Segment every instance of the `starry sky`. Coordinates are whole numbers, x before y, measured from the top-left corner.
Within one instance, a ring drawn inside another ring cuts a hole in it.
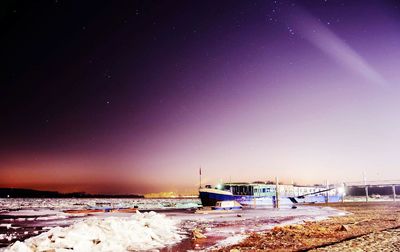
[[[202,166],[203,182],[212,184],[223,181],[267,181],[277,176],[284,182],[311,183],[361,181],[363,171],[369,180],[400,179],[400,71],[400,1],[315,1],[57,1],[20,2],[8,0],[1,2],[2,58],[0,96],[0,187],[20,187],[64,191],[84,191],[94,193],[142,193],[163,191],[194,192],[198,186],[198,169]]]

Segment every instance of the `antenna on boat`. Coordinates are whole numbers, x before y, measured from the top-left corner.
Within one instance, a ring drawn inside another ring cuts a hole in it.
[[[201,167],[200,165],[199,172],[199,189],[201,189],[202,188],[201,183],[201,176],[202,174]]]

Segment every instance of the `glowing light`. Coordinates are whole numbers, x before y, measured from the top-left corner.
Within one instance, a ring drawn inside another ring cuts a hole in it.
[[[342,187],[339,187],[337,190],[339,194],[344,195],[345,195],[345,189],[342,185]]]

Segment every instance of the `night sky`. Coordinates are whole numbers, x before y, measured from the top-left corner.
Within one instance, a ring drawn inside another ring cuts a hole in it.
[[[364,170],[368,179],[400,179],[400,1],[390,1],[192,1],[20,1],[1,1],[1,36],[0,135],[0,187],[20,187],[53,190],[116,193],[140,193],[164,191],[193,192],[198,186],[198,168],[202,167],[204,182],[269,180],[278,175],[285,182],[310,183],[360,181]]]

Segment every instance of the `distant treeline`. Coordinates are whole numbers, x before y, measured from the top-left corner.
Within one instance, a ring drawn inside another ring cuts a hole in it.
[[[0,188],[0,198],[143,198],[143,195],[127,194],[109,195],[111,194],[88,194],[84,192],[61,193],[54,191],[44,191],[28,189],[12,188]]]
[[[370,186],[368,187],[368,191],[369,195],[377,194],[378,195],[393,195],[392,187],[391,185],[389,186]],[[364,196],[365,194],[365,187],[363,186],[348,186],[346,189],[346,195],[355,196]],[[400,195],[400,185],[396,185],[395,188],[397,196],[398,195]]]

